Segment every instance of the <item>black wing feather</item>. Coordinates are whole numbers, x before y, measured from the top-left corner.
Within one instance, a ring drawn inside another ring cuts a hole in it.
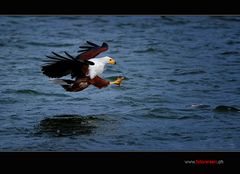
[[[65,50],[64,52],[66,55],[74,60],[76,59],[72,56],[73,55],[68,54]]]
[[[42,67],[42,72],[49,77],[53,78],[57,78],[71,74],[72,78],[77,77],[83,77],[86,75],[82,71],[81,69],[83,65],[90,64],[87,62],[81,62],[77,60],[72,56],[69,54],[65,52],[66,55],[70,57],[70,58],[65,57],[53,52],[52,53],[57,57],[47,56],[50,60],[49,60],[50,62]]]
[[[81,60],[87,60],[95,57],[102,52],[106,51],[107,49],[108,51],[108,44],[104,42],[103,43],[101,46],[98,45],[89,41],[87,41],[85,42],[89,45],[85,46],[79,46],[79,48],[82,48],[77,52],[81,53],[76,57],[76,59]]]
[[[89,41],[86,41],[88,44],[93,46],[94,47],[100,47],[100,46],[96,44]]]
[[[80,52],[79,53],[81,52],[85,52],[89,50],[79,50],[76,52]]]
[[[68,59],[67,58],[60,55],[54,52],[51,52],[56,56],[64,59]]]
[[[88,48],[93,48],[93,46],[79,46],[79,48],[90,49]]]

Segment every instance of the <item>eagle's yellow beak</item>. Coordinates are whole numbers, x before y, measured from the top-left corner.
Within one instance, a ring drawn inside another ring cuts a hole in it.
[[[108,61],[109,64],[116,64],[116,61],[112,58],[111,57]]]

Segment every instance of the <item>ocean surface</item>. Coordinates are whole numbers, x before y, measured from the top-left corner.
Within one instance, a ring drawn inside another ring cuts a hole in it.
[[[0,16],[0,151],[240,151],[240,114],[238,110],[240,106],[240,16],[185,16],[129,15],[91,15],[68,16],[60,15],[54,16]],[[83,91],[75,93],[66,92],[62,87],[54,83],[46,76],[42,74],[41,67],[46,59],[45,55],[51,55],[51,51],[61,54],[65,51],[76,56],[80,45],[84,45],[87,40],[99,44],[107,42],[110,49],[97,57],[107,56],[115,57],[117,65],[108,65],[102,76],[106,79],[112,80],[121,75],[126,78],[120,87],[112,86],[102,89],[98,89],[92,86]]]

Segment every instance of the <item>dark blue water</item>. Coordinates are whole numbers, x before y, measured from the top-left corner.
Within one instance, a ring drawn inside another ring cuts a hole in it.
[[[240,108],[240,16],[142,16],[1,16],[0,21],[0,130],[0,151],[110,151],[114,150],[121,151],[155,150],[164,151],[192,150],[203,151],[214,150],[219,151],[240,150],[240,112],[225,109],[213,110],[218,106],[222,105]],[[50,55],[52,50],[58,53],[65,51],[77,56],[78,47],[87,40],[100,44],[107,41],[110,49],[98,56],[110,55],[116,59],[117,65],[108,65],[103,77],[111,80],[122,74],[126,78],[121,87],[112,86],[100,90],[91,86],[82,92],[74,93],[65,92],[63,88],[53,83],[40,72],[46,55]]]

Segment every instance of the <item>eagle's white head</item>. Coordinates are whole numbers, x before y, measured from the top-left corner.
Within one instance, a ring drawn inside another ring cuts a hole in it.
[[[103,63],[106,64],[116,64],[116,60],[115,62],[114,58],[107,56],[100,58],[96,58],[97,61],[98,59],[98,61]],[[91,61],[93,60],[92,58]],[[95,62],[94,61],[94,63],[95,63]]]
[[[94,58],[89,60],[91,61],[95,64],[93,65],[89,65],[89,75],[92,80],[93,78],[102,74],[105,68],[105,65],[108,64],[116,64],[116,62],[112,57],[107,56],[100,58]]]

